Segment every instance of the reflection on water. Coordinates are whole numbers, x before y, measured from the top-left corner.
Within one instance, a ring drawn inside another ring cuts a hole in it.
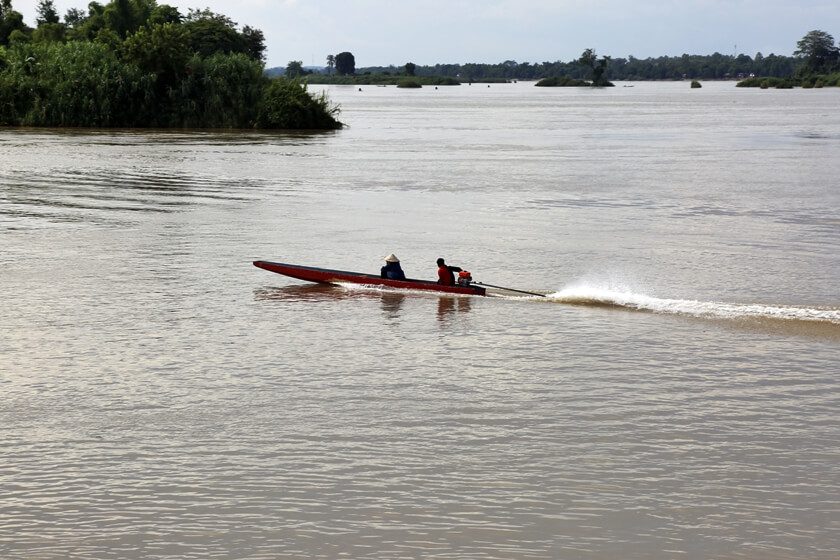
[[[254,290],[254,299],[257,301],[310,301],[343,299],[355,296],[353,292],[344,289],[339,286],[327,284],[306,284],[304,285],[291,285],[280,287],[262,287]]]
[[[381,303],[382,309],[386,318],[393,319],[399,318],[400,309],[407,296],[403,293],[397,292],[391,292],[383,291],[381,294]]]
[[[466,313],[470,311],[472,298],[468,296],[461,297],[443,296],[438,299],[437,316],[438,321],[444,322],[452,318],[456,313]]]
[[[0,135],[0,144],[10,146],[20,146],[26,143],[41,145],[46,141],[105,146],[139,146],[159,143],[197,145],[216,145],[226,147],[233,145],[257,145],[261,144],[298,145],[314,143],[324,143],[337,133],[336,131],[304,131],[244,130],[216,129],[174,130],[164,129],[102,129],[21,128],[8,130],[10,135]]]
[[[297,302],[332,302],[340,300],[354,300],[361,301],[380,300],[383,313],[386,318],[393,319],[399,318],[402,305],[408,296],[408,294],[394,290],[360,286],[356,287],[343,285],[319,284],[305,284],[303,285],[291,285],[280,287],[263,287],[254,290],[254,298],[258,301]],[[426,294],[421,294],[416,297],[422,297]]]

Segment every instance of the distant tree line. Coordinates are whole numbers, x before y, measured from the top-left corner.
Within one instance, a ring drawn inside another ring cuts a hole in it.
[[[643,59],[633,57],[596,57],[593,49],[587,49],[577,60],[533,63],[510,60],[495,64],[482,64],[478,63],[422,65],[408,63],[405,67],[389,66],[373,66],[360,68],[357,73],[364,75],[396,75],[403,74],[421,77],[441,76],[455,78],[462,82],[479,81],[514,80],[564,79],[568,82],[591,79],[596,84],[610,80],[691,80],[739,79],[755,76],[781,78],[792,78],[840,71],[840,50],[831,35],[823,31],[816,30],[808,33],[799,41],[793,56],[756,53],[754,57],[745,54],[729,55],[717,53],[710,55],[691,55],[651,57]]]
[[[0,125],[118,127],[309,128],[328,129],[342,126],[335,118],[337,111],[324,96],[311,97],[301,83],[291,80],[270,80],[264,76],[264,37],[260,30],[246,26],[241,29],[229,17],[206,10],[190,10],[184,16],[176,8],[149,0],[112,0],[106,4],[91,1],[86,12],[72,7],[61,20],[51,0],[38,2],[36,28],[28,28],[19,12],[12,9],[11,0],[0,0]]]
[[[801,79],[803,84],[823,82],[829,83],[833,80],[820,80],[816,76],[840,72],[840,47],[835,45],[833,37],[825,32],[816,30],[808,33],[799,41],[793,56],[757,53],[754,57],[745,54],[729,55],[724,54],[667,56],[642,59],[631,56],[626,58],[598,57],[593,49],[586,49],[578,59],[567,62],[518,63],[512,59],[496,64],[441,64],[421,66],[409,61],[403,66],[374,66],[355,68],[355,58],[348,52],[327,56],[324,73],[316,69],[304,70],[301,61],[290,61],[284,72],[291,76],[314,75],[308,79],[314,83],[337,83],[372,84],[397,83],[392,77],[404,76],[417,77],[423,83],[453,84],[467,82],[493,82],[515,80],[541,80],[544,85],[609,85],[609,80],[704,80],[743,79],[752,77],[777,78],[795,83]],[[282,68],[274,68],[267,71],[272,74],[283,73]],[[334,67],[339,77],[332,77]],[[326,74],[329,78],[325,79],[319,74]]]
[[[743,54],[737,56],[715,53],[711,55],[684,55],[676,57],[663,57],[641,59],[630,56],[626,58],[612,57],[601,75],[603,79],[612,80],[734,79],[752,74],[782,77],[792,75],[799,64],[798,58],[772,54],[765,56],[758,52],[754,57]],[[510,60],[495,64],[468,63],[464,64],[437,64],[432,66],[416,65],[414,71],[416,76],[446,76],[456,78],[462,81],[483,81],[488,79],[531,80],[566,77],[579,80],[591,79],[593,68],[581,63],[579,59],[567,62],[562,61],[533,63]],[[357,73],[399,73],[402,68],[394,66],[361,67]]]

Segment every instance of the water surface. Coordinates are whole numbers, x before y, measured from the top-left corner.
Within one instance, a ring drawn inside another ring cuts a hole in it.
[[[839,120],[836,90],[740,90],[731,84],[641,83],[607,90],[547,89],[523,84],[405,89],[330,87],[349,129],[325,135],[251,132],[0,130],[0,557],[9,559],[240,558],[640,559],[655,558],[833,559],[840,556],[840,437],[838,363],[840,344]],[[255,258],[374,273],[389,252],[396,252],[409,276],[434,278],[437,256],[469,269],[477,280],[543,293],[549,297],[455,297],[362,288],[305,285],[250,266]]]

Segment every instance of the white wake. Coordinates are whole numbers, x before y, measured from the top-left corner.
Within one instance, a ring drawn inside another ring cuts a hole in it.
[[[610,289],[580,285],[564,288],[557,292],[545,295],[547,300],[562,303],[585,305],[596,305],[615,306],[657,313],[678,314],[709,318],[734,319],[750,318],[820,322],[826,322],[840,325],[840,308],[819,308],[758,304],[746,304],[678,299],[659,298],[629,291]]]

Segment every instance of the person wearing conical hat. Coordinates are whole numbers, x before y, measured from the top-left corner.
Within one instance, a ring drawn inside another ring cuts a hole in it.
[[[381,269],[381,278],[384,278],[398,280],[405,280],[406,278],[404,273],[401,267],[399,259],[392,253],[384,257],[386,264]]]

